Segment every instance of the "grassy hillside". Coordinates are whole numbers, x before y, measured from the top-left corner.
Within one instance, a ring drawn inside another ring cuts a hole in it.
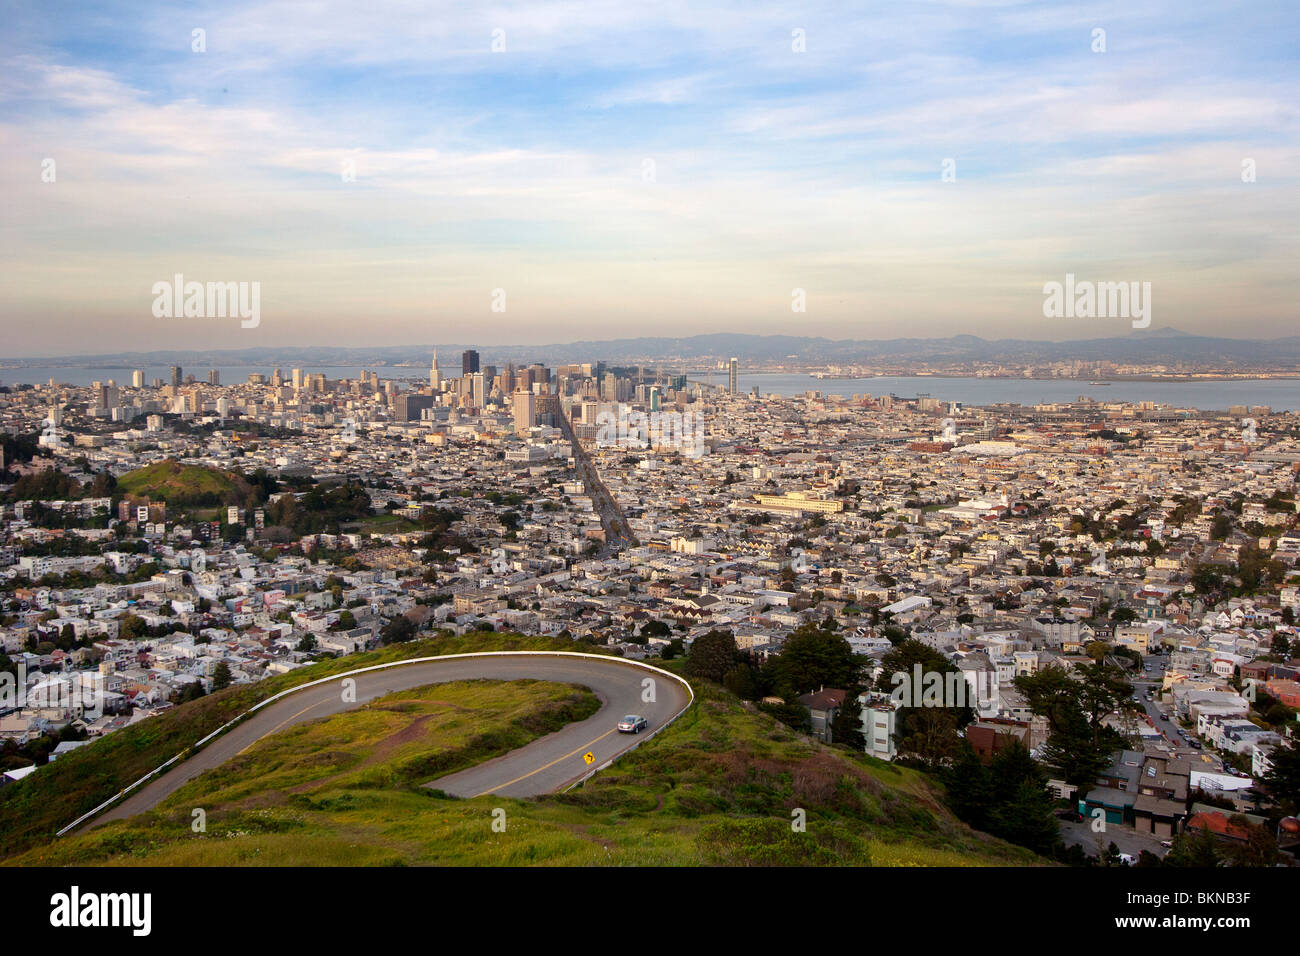
[[[407,658],[474,651],[513,650],[574,650],[572,641],[503,634],[483,633],[462,638],[440,637],[388,647],[380,650],[319,663],[251,685],[235,686],[170,710],[116,732],[65,755],[17,783],[0,788],[0,860],[53,837],[55,832],[263,699],[292,686],[351,669]]]
[[[399,725],[363,711],[339,715],[256,744],[240,762],[194,780],[153,812],[41,847],[11,861],[16,864],[273,865],[385,864],[488,865],[1019,865],[1043,862],[1028,852],[971,830],[952,816],[929,781],[915,772],[809,741],[715,686],[699,685],[697,704],[677,722],[572,793],[518,801],[492,795],[460,801],[419,785],[464,758],[465,739],[450,722],[424,726],[419,742],[384,750]],[[485,700],[476,731],[491,738],[507,732],[520,711],[491,710]],[[191,810],[198,805],[207,811],[207,833],[190,830]],[[807,815],[804,833],[791,827],[796,809]],[[494,811],[505,811],[505,832],[493,830]],[[428,692],[442,700],[445,684]]]
[[[195,465],[186,465],[170,459],[125,474],[118,480],[117,491],[128,495],[164,501],[172,505],[197,504],[204,505],[243,504],[250,490],[249,485],[239,476],[231,472]]]

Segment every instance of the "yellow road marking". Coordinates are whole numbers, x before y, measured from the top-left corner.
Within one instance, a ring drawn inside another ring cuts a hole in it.
[[[254,746],[257,742],[274,733],[286,724],[300,716],[304,713],[316,707],[326,701],[322,700],[314,703],[296,713],[253,741],[239,752],[237,755],[242,755]]]
[[[490,794],[536,774],[572,756],[588,749],[601,740],[616,732],[616,729],[611,729],[588,743],[530,772],[475,795],[477,797]]]

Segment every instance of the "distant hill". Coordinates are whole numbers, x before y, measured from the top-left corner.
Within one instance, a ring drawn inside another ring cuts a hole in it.
[[[126,474],[119,479],[116,490],[126,495],[164,502],[170,505],[188,505],[211,506],[243,503],[251,489],[248,483],[235,473],[197,465],[185,465],[171,458]]]
[[[1056,341],[1011,339],[989,340],[967,334],[936,338],[842,339],[808,336],[716,333],[677,338],[655,337],[581,341],[533,346],[437,343],[444,368],[457,365],[461,349],[477,348],[484,364],[540,361],[551,365],[571,362],[662,363],[666,372],[690,362],[724,360],[735,355],[742,363],[841,364],[896,360],[921,361],[980,361],[1016,363],[1066,361],[1205,362],[1274,368],[1300,363],[1300,337],[1290,336],[1266,340],[1205,336],[1165,327],[1134,331],[1117,324],[1115,336],[1083,340]],[[175,364],[194,369],[223,366],[327,368],[331,366],[409,367],[412,378],[424,376],[434,344],[414,344],[402,346],[319,346],[254,348],[229,350],[131,352],[112,355],[10,360],[10,364],[108,368]]]

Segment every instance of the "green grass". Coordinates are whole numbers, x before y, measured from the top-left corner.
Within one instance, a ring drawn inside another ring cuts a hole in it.
[[[212,494],[224,503],[243,503],[250,489],[246,481],[233,473],[198,465],[183,465],[172,458],[129,472],[118,480],[117,490],[124,494],[164,501],[170,504],[184,504],[193,502],[203,495]]]
[[[365,518],[355,522],[344,523],[346,529],[368,534],[392,534],[419,531],[421,527],[418,523],[401,515],[386,513]]]
[[[29,865],[101,864],[120,865],[871,865],[891,866],[1022,865],[1045,861],[957,822],[941,801],[941,793],[923,774],[803,738],[720,688],[696,682],[697,702],[680,720],[574,791],[523,801],[489,795],[461,801],[420,786],[430,759],[473,759],[434,755],[463,752],[467,741],[451,722],[413,747],[381,753],[375,742],[394,734],[393,716],[353,711],[265,741],[247,753],[245,766],[228,765],[189,784],[154,812],[32,850],[11,862]],[[520,712],[486,710],[489,699],[478,708],[477,734],[495,738]],[[207,833],[190,832],[190,808],[207,807]],[[798,809],[807,817],[803,833],[791,827]],[[505,831],[493,830],[494,811],[504,811]],[[428,691],[442,700],[445,684]]]
[[[63,756],[20,781],[0,789],[0,860],[40,842],[51,840],[60,829],[267,697],[299,684],[352,669],[409,658],[476,651],[523,650],[592,650],[567,640],[481,632],[463,637],[442,636],[321,662],[250,685],[236,686],[175,708],[115,732]]]

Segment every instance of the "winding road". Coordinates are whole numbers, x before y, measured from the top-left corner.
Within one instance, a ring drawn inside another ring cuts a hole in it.
[[[591,688],[602,704],[593,717],[569,725],[516,750],[425,784],[462,798],[495,793],[505,797],[527,797],[563,789],[645,740],[646,732],[636,735],[618,733],[615,723],[626,713],[645,715],[651,734],[686,710],[693,697],[688,685],[668,672],[620,659],[566,652],[489,652],[422,659],[370,668],[314,682],[274,698],[181,763],[147,783],[85,825],[92,826],[149,811],[193,778],[230,760],[260,740],[287,727],[361,707],[370,700],[397,691],[451,681],[533,679],[576,684]],[[355,680],[355,694],[345,701],[343,680]],[[647,688],[652,688],[654,700],[646,702]]]

